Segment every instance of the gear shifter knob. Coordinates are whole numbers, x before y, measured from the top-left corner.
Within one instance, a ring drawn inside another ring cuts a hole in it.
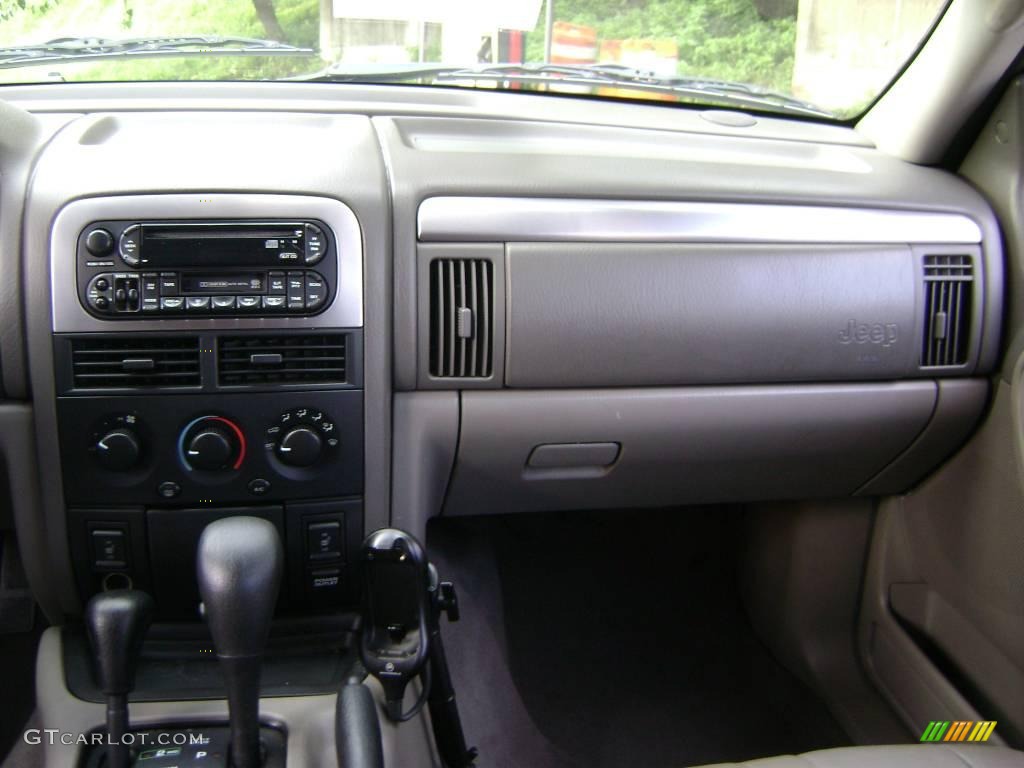
[[[258,768],[261,762],[259,734],[259,689],[260,663],[266,642],[281,580],[283,549],[276,527],[262,518],[238,516],[214,521],[204,529],[199,542],[197,557],[197,576],[203,604],[203,611],[224,676],[228,699],[231,734],[230,761],[232,768]]]
[[[134,590],[116,590],[96,594],[86,606],[85,618],[88,637],[94,653],[97,674],[101,688],[107,699],[108,765],[112,768],[125,768],[129,763],[129,752],[123,738],[128,730],[127,697],[134,687],[134,674],[144,637],[153,613],[153,601],[147,593]]]

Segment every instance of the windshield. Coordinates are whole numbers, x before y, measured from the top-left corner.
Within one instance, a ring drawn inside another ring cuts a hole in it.
[[[345,0],[0,0],[0,83],[171,80],[285,80],[331,82],[404,83],[442,87],[468,87],[720,106],[827,118],[857,115],[882,91],[920,45],[944,9],[944,0]]]

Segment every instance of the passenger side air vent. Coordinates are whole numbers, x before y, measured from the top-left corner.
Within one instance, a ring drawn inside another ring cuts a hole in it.
[[[73,385],[75,389],[100,389],[150,387],[195,387],[201,384],[199,338],[182,336],[157,338],[149,337],[123,338],[76,338],[71,342]]]
[[[311,384],[342,383],[346,382],[346,334],[301,334],[297,335],[253,335],[220,337],[218,344],[218,384],[224,386],[275,384]]]
[[[486,378],[491,376],[493,363],[493,329],[494,325],[493,266],[488,259],[436,259],[430,263],[430,374],[435,377],[450,378]]]
[[[926,255],[923,262],[925,295],[925,320],[921,362],[923,367],[955,366],[966,363],[970,338],[970,324],[972,311],[973,277],[973,265],[970,255]]]

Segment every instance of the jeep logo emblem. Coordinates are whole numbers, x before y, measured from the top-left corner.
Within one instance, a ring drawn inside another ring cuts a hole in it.
[[[897,343],[898,339],[898,324],[892,323],[885,324],[879,323],[859,323],[851,318],[844,329],[840,331],[838,337],[840,343],[845,345],[854,344],[873,344],[888,348]]]

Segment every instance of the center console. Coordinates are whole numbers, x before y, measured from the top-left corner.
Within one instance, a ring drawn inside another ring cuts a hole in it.
[[[362,236],[355,216],[345,204],[325,198],[265,195],[172,195],[94,198],[72,202],[56,217],[50,249],[57,426],[69,549],[82,601],[104,589],[137,587],[153,594],[156,621],[196,621],[199,598],[194,556],[201,532],[211,521],[240,514],[266,519],[278,530],[284,553],[280,616],[340,612],[357,599],[350,566],[363,535],[364,450]]]

